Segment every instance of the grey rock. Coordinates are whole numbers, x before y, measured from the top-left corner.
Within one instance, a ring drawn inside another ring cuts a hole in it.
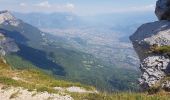
[[[144,24],[140,27],[137,30],[131,37],[130,35],[130,40],[132,41],[133,45],[133,46],[139,57],[141,63],[140,68],[140,69],[142,73],[141,77],[139,80],[140,85],[146,90],[152,87],[161,87],[161,88],[166,90],[170,90],[170,81],[166,79],[170,73],[170,56],[167,54],[166,53],[158,54],[152,52],[151,49],[152,48],[156,46],[160,47],[163,46],[170,46],[170,4],[170,0],[158,0],[156,4],[156,6],[155,13],[158,18],[160,21],[153,22],[145,24]]]
[[[156,6],[155,13],[159,20],[170,20],[170,0],[158,0],[156,4]]]
[[[141,63],[140,68],[142,72],[141,78],[139,80],[140,85],[145,89],[152,87],[158,83],[167,76],[168,73],[169,75],[170,69],[170,60],[169,56],[162,54],[163,55],[157,54],[153,54],[155,53],[150,52],[150,48],[154,45],[161,46],[170,46],[170,22],[168,21],[156,21],[158,22],[154,22],[145,24],[138,28],[138,29],[130,38],[137,53],[140,59]]]
[[[140,68],[142,72],[141,78],[139,80],[141,86],[142,86],[146,89],[155,85],[156,84],[162,79],[166,76],[166,70],[170,67],[169,62],[170,64],[170,59],[163,56],[149,56],[151,57],[147,57],[146,60],[145,58],[141,64]]]
[[[130,40],[132,41],[134,48],[139,56],[140,60],[143,61],[146,57],[151,56],[153,55],[149,53],[149,51],[151,47],[152,46],[156,44],[156,45],[160,46],[169,45],[170,47],[170,22],[168,21],[158,21],[156,22],[148,23],[143,25],[137,29],[137,30],[131,37],[130,35]]]
[[[166,80],[168,81],[163,82],[162,84],[162,88],[166,90],[166,91],[170,91],[170,81]]]
[[[14,17],[9,11],[0,11],[0,24],[8,25],[9,24],[13,26],[18,26],[20,24],[19,20]]]

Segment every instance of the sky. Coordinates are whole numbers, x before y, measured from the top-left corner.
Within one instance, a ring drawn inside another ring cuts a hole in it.
[[[80,15],[91,15],[107,13],[116,13],[135,12],[140,12],[149,11],[153,11],[155,6],[156,0],[0,0],[0,10],[8,10],[12,11],[25,13],[32,12],[41,12],[45,13],[60,12],[71,12]]]

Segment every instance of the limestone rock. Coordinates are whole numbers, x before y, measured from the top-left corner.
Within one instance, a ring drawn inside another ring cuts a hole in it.
[[[170,22],[168,21],[156,21],[158,22],[154,22],[145,24],[138,28],[138,29],[130,38],[137,53],[140,59],[141,63],[140,68],[142,72],[141,78],[139,80],[140,85],[145,89],[149,89],[149,88],[154,86],[167,76],[170,72],[170,57],[164,54],[157,54],[150,52],[150,51],[153,46],[153,45],[162,46],[170,46]],[[164,83],[160,84],[161,85]]]
[[[166,76],[166,72],[167,72],[166,70],[170,67],[169,62],[170,64],[170,59],[163,56],[149,56],[151,57],[147,57],[146,60],[145,58],[141,64],[140,68],[142,72],[142,75],[140,79],[139,78],[140,85],[147,89],[148,88],[154,86],[156,84],[162,79]]]
[[[166,81],[162,84],[162,88],[167,91],[170,92],[170,81],[166,80],[168,81]]]
[[[168,21],[156,21],[158,22],[154,22],[145,24],[138,28],[138,29],[131,37],[130,35],[130,40],[132,41],[134,48],[139,56],[140,60],[142,61],[147,57],[153,54],[148,53],[151,47],[151,46],[155,45],[162,46],[167,45],[165,46],[169,45],[170,47],[170,22]]]

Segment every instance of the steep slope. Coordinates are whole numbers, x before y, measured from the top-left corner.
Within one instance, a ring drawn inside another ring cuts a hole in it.
[[[71,93],[83,93],[85,94],[97,93],[93,87],[88,86],[77,83],[73,83],[65,81],[57,80],[51,76],[48,75],[44,73],[39,69],[34,69],[16,70],[12,70],[10,66],[3,61],[5,61],[2,57],[0,60],[0,94],[1,100],[8,100],[12,99],[17,100],[21,100],[25,99],[26,100],[35,100],[39,99],[44,100],[48,99],[53,100],[73,100],[72,96],[71,98]]]
[[[95,88],[77,83],[75,83],[64,81],[59,80],[52,77],[44,73],[39,69],[34,70],[36,69],[15,70],[17,69],[13,70],[10,68],[13,66],[10,66],[3,61],[6,61],[1,58],[0,61],[0,94],[1,100],[51,100],[125,100],[137,100],[135,99],[139,98],[142,100],[153,100],[157,99],[161,100],[163,99],[168,100],[170,95],[166,94],[159,94],[150,96],[144,93],[131,93],[133,92],[127,93],[111,93],[113,94],[107,93],[103,93],[95,90]]]

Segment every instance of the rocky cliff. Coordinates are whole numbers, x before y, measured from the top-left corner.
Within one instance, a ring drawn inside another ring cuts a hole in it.
[[[20,49],[18,47],[14,40],[9,37],[6,36],[4,32],[1,32],[0,33],[0,55],[3,56],[7,53],[16,52]],[[0,11],[0,23],[1,27],[3,25],[9,25],[9,24],[16,27],[17,25],[18,27],[19,23],[18,19],[17,19],[13,16],[11,16],[13,15],[9,13],[11,12],[4,10],[6,11]],[[1,28],[0,30],[1,31]]]
[[[170,55],[169,57],[170,51],[170,20],[169,22],[170,16],[170,0],[158,0],[156,4],[156,6],[155,13],[159,20],[159,21],[149,23],[145,24],[138,28],[136,32],[131,36],[130,35],[130,40],[132,41],[134,48],[138,55],[141,62],[140,68],[142,73],[141,77],[139,80],[140,85],[146,90],[152,88],[163,89],[167,91],[170,90],[170,80],[168,80],[170,76],[169,77],[170,71]]]

